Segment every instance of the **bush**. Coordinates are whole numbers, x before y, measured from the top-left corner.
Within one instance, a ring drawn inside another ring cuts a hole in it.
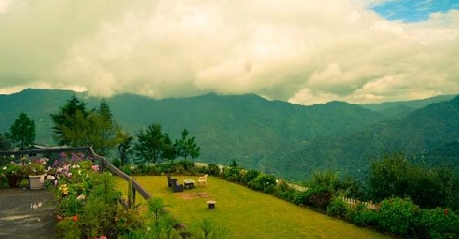
[[[302,206],[304,206],[308,203],[306,203],[309,193],[308,195],[307,191],[295,191],[294,195],[293,196],[293,200],[292,202],[297,205]]]
[[[277,185],[275,189],[274,195],[282,199],[290,202],[294,202],[295,197],[296,193],[296,190],[291,187],[290,186],[289,184],[284,181],[281,180],[277,182]]]
[[[66,218],[66,219],[59,222],[56,225],[55,232],[56,230],[56,238],[76,239],[80,239],[82,233],[77,223],[76,218]]]
[[[382,205],[380,209],[380,219],[378,223],[378,226],[381,230],[400,235],[405,236],[412,234],[413,230],[415,226],[416,219],[419,215],[420,211],[419,207],[412,202],[409,198],[404,199],[396,197],[397,198],[392,198],[382,201]]]
[[[331,188],[327,187],[317,187],[306,190],[307,196],[305,204],[321,210],[325,211],[327,208],[333,196],[333,191]]]
[[[248,185],[249,183],[260,175],[260,172],[256,170],[249,170],[242,175],[241,179],[241,183],[245,185]]]
[[[257,191],[261,191],[265,193],[272,194],[274,191],[276,185],[276,181],[275,177],[271,175],[259,174],[254,180],[250,181],[248,185],[249,187],[250,188]]]
[[[423,235],[423,238],[441,239],[452,238],[459,238],[459,216],[451,210],[447,208],[446,209],[440,208],[434,209],[425,209],[421,210],[421,214],[417,228],[416,235]]]
[[[345,217],[347,213],[347,203],[343,201],[340,197],[334,197],[330,202],[327,208],[327,215],[340,218],[343,217]]]
[[[219,177],[221,172],[219,166],[215,164],[208,164],[207,169],[207,173],[212,176]]]
[[[127,164],[120,166],[119,169],[128,175],[134,175],[136,170],[136,166],[134,165]]]
[[[119,168],[121,166],[121,162],[120,159],[116,158],[114,159],[113,159],[111,163],[116,167]]]
[[[354,224],[362,226],[371,227],[375,226],[378,224],[380,215],[376,210],[372,210],[367,208],[362,204],[358,204],[355,208],[349,208],[346,217],[354,223]]]

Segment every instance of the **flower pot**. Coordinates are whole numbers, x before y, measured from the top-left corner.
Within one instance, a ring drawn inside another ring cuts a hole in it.
[[[44,189],[45,175],[29,175],[29,186],[30,190],[39,190]]]
[[[7,176],[7,178],[8,184],[10,188],[15,188],[19,187],[19,183],[21,178],[19,176],[13,175],[9,175],[11,176]]]

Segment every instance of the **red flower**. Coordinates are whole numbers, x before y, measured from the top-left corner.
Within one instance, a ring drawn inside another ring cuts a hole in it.
[[[449,210],[450,209],[446,208],[444,210],[444,215],[448,215],[449,214]]]
[[[77,222],[78,218],[78,216],[76,215],[74,216],[72,217],[74,218],[72,218],[74,222]]]

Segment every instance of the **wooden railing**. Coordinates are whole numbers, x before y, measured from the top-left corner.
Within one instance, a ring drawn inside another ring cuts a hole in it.
[[[115,166],[108,160],[104,157],[98,155],[94,152],[92,148],[89,148],[94,161],[100,161],[98,162],[101,168],[101,170],[107,169],[112,173],[124,180],[128,182],[128,203],[126,206],[130,208],[134,205],[135,205],[136,193],[137,191],[144,199],[149,200],[152,196],[134,179],[119,169]]]
[[[99,164],[102,170],[108,169],[111,173],[128,182],[128,198],[127,202],[123,202],[126,207],[131,208],[135,203],[136,196],[136,192],[140,194],[144,199],[148,200],[152,197],[146,190],[142,188],[140,184],[131,177],[120,170],[116,167],[108,160],[104,157],[97,154],[94,151],[91,147],[81,147],[77,148],[61,147],[55,147],[51,148],[31,149],[24,150],[8,151],[0,151],[0,157],[8,157],[14,160],[18,160],[24,155],[37,155],[42,154],[46,155],[53,154],[59,154],[63,152],[83,152],[87,155],[91,155],[93,162]]]

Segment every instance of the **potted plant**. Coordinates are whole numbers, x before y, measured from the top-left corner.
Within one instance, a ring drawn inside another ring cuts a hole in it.
[[[18,187],[23,175],[23,170],[22,165],[12,162],[8,164],[7,164],[2,167],[1,173],[7,180],[9,187]]]
[[[28,174],[29,180],[29,188],[32,190],[37,190],[42,189],[44,188],[45,178],[47,172],[46,168],[47,158],[40,158],[42,159],[34,160],[32,161],[27,164],[24,165]]]

